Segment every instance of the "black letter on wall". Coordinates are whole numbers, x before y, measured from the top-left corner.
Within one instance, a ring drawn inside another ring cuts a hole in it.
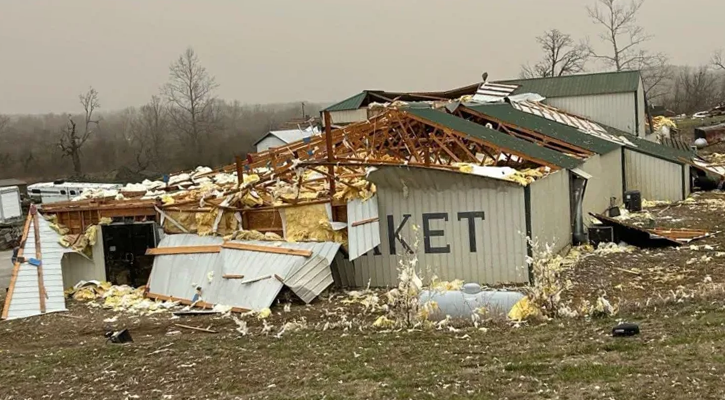
[[[441,220],[448,221],[448,213],[424,213],[422,216],[423,222],[424,244],[425,254],[443,254],[450,253],[450,245],[448,244],[443,247],[431,247],[431,237],[439,237],[444,236],[444,230],[431,230],[429,224],[430,220]]]
[[[410,214],[404,214],[403,219],[399,226],[395,229],[394,219],[392,215],[387,215],[388,225],[388,232],[390,252],[391,256],[396,254],[396,247],[395,240],[397,239],[409,254],[413,254],[414,253],[410,247],[404,239],[400,236],[400,232],[403,228],[411,216]]]
[[[485,220],[485,215],[483,211],[479,212],[458,212],[458,221],[461,221],[463,219],[468,219],[469,237],[469,242],[470,252],[475,253],[477,250],[476,240],[475,223],[475,218],[480,218],[481,220]]]

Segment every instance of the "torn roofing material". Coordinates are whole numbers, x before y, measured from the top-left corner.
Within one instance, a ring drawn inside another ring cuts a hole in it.
[[[358,199],[348,202],[347,207],[349,260],[353,261],[379,245],[381,241],[380,234],[380,224],[378,210],[378,196],[374,196],[367,200]]]
[[[548,98],[597,95],[637,92],[641,78],[639,71],[626,71],[622,72],[594,73],[545,78],[521,79],[499,81],[495,83],[520,86],[514,92],[514,94],[529,93],[537,93]]]
[[[622,147],[619,144],[590,135],[583,135],[581,131],[573,127],[536,115],[517,110],[509,104],[505,103],[491,104],[475,104],[471,103],[464,106],[465,107],[490,117],[505,124],[511,124],[540,133],[546,136],[580,147],[598,154],[606,154]]]
[[[502,148],[524,158],[540,161],[546,164],[551,164],[561,168],[569,169],[576,168],[581,162],[581,161],[558,152],[542,147],[521,139],[515,138],[510,136],[444,112],[430,109],[407,109],[406,112],[414,116],[428,121],[445,129],[450,129],[473,137],[484,141],[495,147]]]
[[[156,257],[149,281],[149,297],[171,297],[193,302],[197,287],[201,287],[201,300],[208,304],[218,304],[252,310],[259,310],[271,306],[281,289],[286,285],[307,304],[334,282],[330,266],[340,247],[340,243],[303,243],[240,241],[224,242],[223,238],[181,234],[167,236],[159,243],[160,248],[219,245],[240,243],[254,246],[304,250],[312,251],[311,257],[230,248],[223,245],[220,252],[173,255],[161,255]]]
[[[604,125],[602,125],[610,134],[622,136],[632,143],[632,145],[628,145],[627,148],[642,153],[658,158],[680,164],[684,164],[693,159],[694,157],[694,153],[667,146],[648,140],[639,138],[614,128]]]
[[[477,83],[449,90],[442,91],[422,92],[394,92],[379,90],[365,90],[362,92],[332,105],[323,110],[332,112],[339,111],[355,110],[368,105],[373,102],[391,102],[396,100],[408,102],[438,100],[450,100],[458,98],[465,95],[471,95],[475,94],[481,84]]]
[[[23,318],[50,312],[66,311],[61,264],[62,257],[73,250],[62,247],[59,243],[60,235],[51,228],[50,223],[37,213],[35,216],[29,215],[23,235],[24,243],[20,260],[15,263],[2,315],[2,319],[12,319]]]

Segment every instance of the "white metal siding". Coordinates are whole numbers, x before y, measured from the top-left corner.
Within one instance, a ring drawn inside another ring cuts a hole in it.
[[[262,152],[274,147],[278,147],[287,144],[283,141],[275,136],[270,134],[265,137],[265,138],[258,142],[256,146],[257,152]]]
[[[527,249],[525,237],[526,231],[524,188],[518,185],[493,179],[451,172],[410,168],[386,167],[370,174],[369,180],[376,182],[380,220],[381,254],[376,256],[374,250],[354,262],[355,280],[357,286],[371,285],[377,287],[396,286],[400,256],[404,250],[401,242],[395,241],[396,251],[391,255],[388,218],[393,218],[393,231],[400,225],[406,213],[411,217],[399,234],[411,245],[418,238],[418,267],[427,277],[434,273],[442,279],[462,279],[469,282],[491,283],[514,282],[528,282],[528,272],[525,263]],[[428,220],[430,230],[443,231],[443,235],[430,238],[430,247],[451,247],[448,253],[425,253],[423,214],[440,213],[448,217],[447,221],[440,219]],[[469,219],[459,217],[459,213],[484,212],[484,219],[474,218],[476,252],[470,250]]]
[[[107,281],[106,275],[102,233],[102,229],[97,229],[96,246],[92,246],[92,258],[89,259],[78,253],[66,253],[63,257],[61,262],[63,278],[63,284],[66,289],[73,286],[82,280],[90,280]]]
[[[18,187],[5,187],[0,189],[0,222],[3,222],[22,217],[23,215],[20,200],[20,196]]]
[[[632,93],[622,93],[601,95],[549,98],[544,101],[550,105],[576,115],[588,118],[592,120],[621,130],[629,133],[636,134],[636,114],[635,95],[633,91]]]
[[[349,260],[355,260],[380,244],[380,223],[378,209],[378,200],[376,196],[365,201],[358,199],[349,202],[347,206]],[[368,221],[378,217],[378,220],[360,225],[354,226],[356,222]]]
[[[330,112],[331,119],[333,124],[342,124],[366,121],[368,117],[367,112],[367,108],[362,108],[354,110],[336,111]]]
[[[684,175],[683,177],[682,165],[664,160],[628,149],[625,149],[625,181],[627,190],[639,190],[643,199],[649,200],[668,201],[678,201],[683,199],[682,186]]]
[[[59,235],[50,228],[49,224],[43,217],[38,216],[39,223],[43,276],[43,281],[47,296],[45,303],[47,312],[66,311],[61,265],[61,260],[64,254],[71,251],[62,247],[58,242]],[[40,314],[40,299],[37,267],[24,262],[19,269],[8,311],[8,319],[22,318]],[[35,239],[35,231],[31,223],[24,250],[23,256],[29,258],[36,258]]]
[[[571,228],[570,187],[569,170],[560,170],[543,179],[537,181],[530,185],[531,221],[532,239],[541,246],[547,245],[552,246],[553,252],[558,252],[571,244],[572,232]]]
[[[623,187],[622,178],[622,154],[621,149],[616,149],[604,155],[595,155],[586,160],[581,169],[593,176],[588,180],[582,209],[583,213],[584,221],[588,221],[589,213],[601,213],[608,209],[611,197],[616,197],[618,205],[622,200],[622,191]]]

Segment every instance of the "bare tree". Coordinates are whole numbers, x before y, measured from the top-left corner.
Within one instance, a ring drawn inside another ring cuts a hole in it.
[[[596,0],[594,6],[587,7],[590,18],[604,29],[599,37],[611,47],[611,52],[606,54],[597,52],[592,49],[592,56],[603,61],[617,71],[634,70],[644,59],[649,57],[648,53],[640,47],[652,37],[644,33],[644,28],[637,24],[636,19],[637,14],[644,3],[644,0],[631,0],[629,4],[623,4],[625,0]]]
[[[62,129],[59,144],[64,156],[71,157],[75,175],[82,176],[81,150],[94,131],[94,127],[98,127],[99,123],[99,119],[93,119],[93,114],[100,106],[98,98],[98,93],[92,86],[86,93],[79,95],[79,99],[84,111],[84,122],[83,131],[79,134],[77,125],[71,116],[68,117],[69,120],[67,126]]]
[[[548,77],[556,77],[583,72],[590,53],[589,45],[585,42],[577,42],[568,34],[563,33],[557,29],[552,29],[537,37],[536,39],[544,53],[543,59],[532,67],[528,65],[522,66],[521,76],[525,78]]]
[[[163,166],[165,157],[164,150],[164,145],[168,131],[168,110],[162,101],[160,97],[154,95],[148,103],[140,108],[138,115],[132,120],[131,137],[131,143],[135,150],[135,159],[138,169],[137,173],[145,170],[151,165],[158,168]]]
[[[2,134],[5,130],[5,129],[9,124],[10,118],[7,116],[0,114],[0,134]]]
[[[720,50],[713,53],[712,60],[712,65],[716,68],[720,69],[725,70],[725,59],[723,58],[723,54],[722,50]]]
[[[696,112],[706,110],[717,104],[718,97],[717,76],[706,66],[702,66],[695,68],[687,67],[682,70],[676,80],[674,90],[673,107],[677,112],[688,113]]]
[[[201,64],[199,58],[190,46],[170,67],[169,81],[163,88],[163,93],[167,98],[171,106],[169,110],[170,121],[173,127],[185,143],[188,149],[195,149],[197,158],[203,158],[205,144],[203,139],[207,138],[217,127],[217,114],[214,108],[216,99],[214,91],[218,86],[213,78]]]

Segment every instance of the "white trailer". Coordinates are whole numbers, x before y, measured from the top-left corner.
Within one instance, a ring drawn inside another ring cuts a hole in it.
[[[45,204],[58,202],[69,201],[76,197],[81,195],[84,191],[89,189],[94,190],[100,189],[107,190],[119,190],[123,185],[104,183],[89,183],[67,182],[46,182],[44,183],[39,183],[28,186],[28,193],[33,201]]]

